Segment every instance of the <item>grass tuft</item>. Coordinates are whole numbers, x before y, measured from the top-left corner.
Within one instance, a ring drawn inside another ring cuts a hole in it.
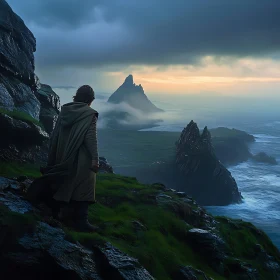
[[[15,119],[27,122],[28,123],[34,124],[39,126],[44,129],[43,124],[39,121],[34,118],[28,114],[22,111],[16,110],[10,111],[3,108],[0,108],[0,114],[5,114]]]

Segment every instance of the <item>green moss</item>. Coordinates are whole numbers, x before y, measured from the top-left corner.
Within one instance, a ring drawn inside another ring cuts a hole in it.
[[[23,175],[33,178],[40,177],[41,175],[40,171],[38,166],[30,164],[22,164],[14,162],[0,162],[0,176],[9,177],[9,178],[16,177]]]
[[[15,119],[27,122],[28,123],[32,123],[41,127],[44,128],[42,123],[39,122],[39,121],[32,117],[28,114],[22,111],[16,110],[10,111],[3,108],[0,108],[0,114],[5,114]]]

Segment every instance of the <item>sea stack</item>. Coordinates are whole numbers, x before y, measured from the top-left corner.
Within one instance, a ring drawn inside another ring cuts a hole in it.
[[[212,144],[211,135],[206,126],[201,135],[199,129],[195,122],[191,121],[187,127],[183,130],[179,139],[176,144],[176,164],[184,180],[184,190],[198,200],[199,203],[203,205],[227,205],[233,203],[240,203],[242,199],[241,193],[239,191],[235,180],[230,173],[217,158]]]

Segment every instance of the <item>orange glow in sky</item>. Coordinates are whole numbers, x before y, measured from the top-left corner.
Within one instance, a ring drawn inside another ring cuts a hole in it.
[[[146,93],[176,93],[185,94],[206,91],[212,91],[220,93],[245,91],[249,87],[250,89],[264,87],[279,86],[280,82],[280,62],[268,59],[238,59],[234,60],[229,58],[221,58],[218,60],[212,57],[205,57],[198,66],[169,66],[165,67],[147,66],[131,66],[124,72],[109,72],[108,75],[113,76],[122,83],[127,74],[133,73],[134,78],[134,82],[142,85]]]

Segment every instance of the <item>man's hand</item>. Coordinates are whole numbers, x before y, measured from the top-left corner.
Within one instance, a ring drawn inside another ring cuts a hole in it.
[[[90,168],[94,173],[98,173],[99,166],[99,162],[95,160],[93,160],[92,163],[91,168]]]

